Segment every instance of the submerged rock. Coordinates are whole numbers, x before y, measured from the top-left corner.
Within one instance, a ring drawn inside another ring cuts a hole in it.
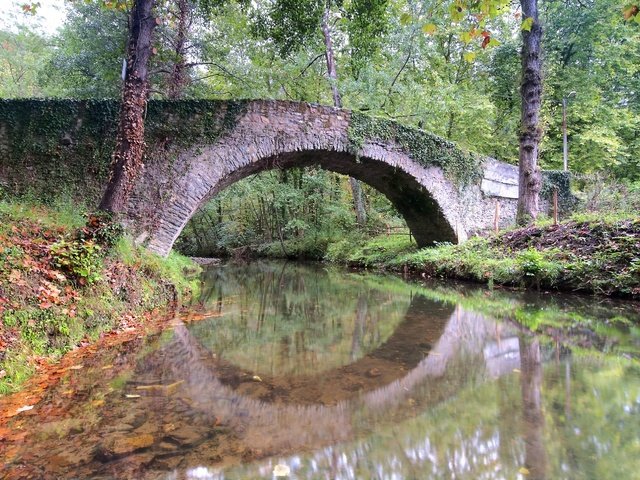
[[[177,444],[182,447],[191,447],[199,444],[206,440],[209,433],[207,429],[187,426],[182,426],[168,432],[167,439]]]
[[[121,457],[126,456],[149,447],[154,444],[155,438],[150,434],[138,434],[140,435],[128,436],[117,436],[108,438],[101,443],[97,450],[97,457],[99,460],[106,461]]]

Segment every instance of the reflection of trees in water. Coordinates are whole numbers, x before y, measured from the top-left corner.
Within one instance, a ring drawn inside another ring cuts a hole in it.
[[[368,304],[366,296],[363,293],[358,296],[354,326],[352,337],[350,360],[353,361],[360,357],[362,338],[364,335],[365,326],[367,318],[367,308]]]
[[[529,479],[534,480],[543,480],[547,478],[547,454],[544,441],[544,418],[542,406],[542,384],[543,376],[541,354],[539,339],[525,336],[520,336],[521,383],[523,418],[523,436],[525,447],[525,466],[529,471]]]
[[[367,439],[347,445],[328,446],[309,456],[298,456],[288,463],[294,467],[296,478],[330,478],[338,480],[352,478],[447,478],[472,479],[516,478],[521,468],[527,467],[531,479],[632,478],[640,467],[640,459],[637,454],[637,433],[640,426],[640,378],[632,363],[623,368],[620,363],[588,360],[570,370],[547,368],[544,378],[542,357],[553,358],[551,346],[544,350],[536,338],[500,328],[476,315],[459,310],[451,318],[433,353],[456,351],[445,361],[436,361],[438,355],[430,356],[397,384],[410,389],[405,394],[389,386],[366,396],[379,408],[361,415],[362,428],[366,430],[376,412],[386,409],[387,421],[393,417],[392,425],[381,423]],[[233,469],[230,478],[270,473],[271,462]],[[452,343],[462,327],[468,329],[465,339],[456,345]],[[482,383],[482,377],[489,375],[501,375],[497,381]],[[502,352],[501,367],[496,365],[496,352]],[[415,418],[408,418],[418,409],[422,412]],[[409,403],[410,398],[419,403],[415,408]],[[455,386],[449,397],[445,395],[446,390]],[[436,402],[434,391],[443,396]],[[403,408],[408,414],[397,416]],[[421,377],[428,370],[431,375]],[[512,373],[516,367],[521,373]]]
[[[315,265],[259,263],[250,265],[223,267],[208,271],[203,292],[202,310],[223,314],[209,321],[201,321],[189,327],[203,345],[236,363],[264,374],[290,373],[299,374],[321,370],[349,363],[371,351],[391,335],[407,311],[413,288],[396,279],[390,280],[380,276],[376,282],[365,276],[337,274]],[[394,290],[387,287],[389,283],[403,286]]]
[[[205,409],[225,424],[234,425],[241,434],[242,440],[247,446],[274,454],[295,449],[315,448],[351,439],[370,429],[373,422],[397,422],[412,416],[418,411],[430,408],[455,396],[459,390],[475,384],[482,384],[488,373],[484,360],[486,343],[496,341],[496,326],[480,316],[456,309],[450,316],[440,337],[433,339],[433,351],[403,377],[374,391],[331,406],[317,405],[295,405],[265,402],[249,395],[238,395],[233,388],[222,384],[216,374],[215,362],[202,362],[203,351],[186,328],[176,327],[174,345],[168,345],[165,359],[173,365],[175,377],[186,380],[181,394],[191,397],[194,408]],[[170,352],[182,349],[189,355],[189,361],[172,361]],[[427,300],[416,295],[411,303],[423,309]],[[417,309],[410,309],[409,315],[418,315]],[[428,329],[428,321],[423,326]]]
[[[295,472],[299,478],[386,478],[395,474],[403,478],[481,478],[515,477],[520,467],[527,467],[530,478],[627,478],[640,467],[633,450],[635,432],[639,430],[640,393],[637,380],[630,390],[615,381],[612,386],[592,382],[592,377],[579,370],[547,381],[542,397],[542,350],[538,339],[521,337],[503,324],[497,324],[458,308],[450,318],[432,353],[403,376],[351,402],[343,402],[335,407],[290,405],[289,413],[273,413],[265,402],[246,408],[262,412],[266,422],[243,432],[243,442],[269,437],[269,452],[311,448],[357,438],[364,432],[376,431],[366,439],[348,446],[326,446],[310,457],[301,457],[302,467]],[[350,332],[350,359],[357,350],[369,310],[367,294],[359,294],[353,310],[353,328]],[[270,475],[272,467],[262,464],[239,469],[241,477]],[[612,398],[611,406],[603,409],[602,400],[594,397],[593,391],[605,392],[604,397]],[[416,295],[406,315],[412,315],[424,298]],[[292,437],[278,436],[283,420]],[[581,409],[570,408],[572,396],[578,396]],[[265,423],[274,419],[279,426],[275,434]],[[630,399],[636,399],[636,406],[621,408]],[[297,284],[297,288],[309,288],[312,282],[307,281],[305,285]],[[545,424],[544,411],[553,413]],[[637,427],[631,429],[628,422],[634,418]],[[499,377],[495,383],[484,383],[489,378]],[[515,369],[520,369],[520,375],[507,375]],[[381,349],[380,356],[386,356],[390,349]],[[627,401],[621,398],[620,391],[626,391]],[[570,389],[571,382],[584,386]],[[290,437],[303,439],[291,442]],[[575,432],[594,432],[589,435]]]

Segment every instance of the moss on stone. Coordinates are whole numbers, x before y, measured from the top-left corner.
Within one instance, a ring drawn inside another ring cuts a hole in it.
[[[97,200],[109,172],[111,155],[114,150],[120,102],[115,100],[31,99],[15,100],[0,100],[0,189],[11,195],[28,195],[37,200],[67,196],[84,199],[89,202]],[[204,139],[208,142],[214,141],[233,128],[242,114],[246,111],[247,101],[188,100],[176,101],[152,100],[148,104],[145,128],[145,139],[148,146],[147,157],[159,154],[171,154],[171,147],[191,146]]]
[[[406,153],[423,166],[435,166],[441,168],[447,177],[460,186],[464,186],[479,181],[482,176],[481,159],[479,155],[464,151],[451,142],[430,133],[383,118],[369,116],[358,112],[352,112],[348,132],[349,146],[352,153],[358,156],[367,141],[375,141],[394,142],[404,149]]]

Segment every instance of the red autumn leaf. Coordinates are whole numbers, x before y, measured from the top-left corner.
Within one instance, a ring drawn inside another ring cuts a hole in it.
[[[490,36],[486,36],[483,40],[481,46],[483,49],[486,48],[489,43],[491,39]]]

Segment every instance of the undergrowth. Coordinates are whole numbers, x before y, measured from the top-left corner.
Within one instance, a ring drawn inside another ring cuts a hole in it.
[[[136,247],[108,217],[97,215],[88,216],[79,208],[59,211],[38,205],[0,201],[0,395],[13,391],[31,374],[38,363],[55,360],[82,342],[94,340],[104,331],[136,324],[145,312],[166,307],[170,301],[185,301],[199,286],[188,274],[197,272],[197,267],[187,258],[175,253],[164,259]]]

